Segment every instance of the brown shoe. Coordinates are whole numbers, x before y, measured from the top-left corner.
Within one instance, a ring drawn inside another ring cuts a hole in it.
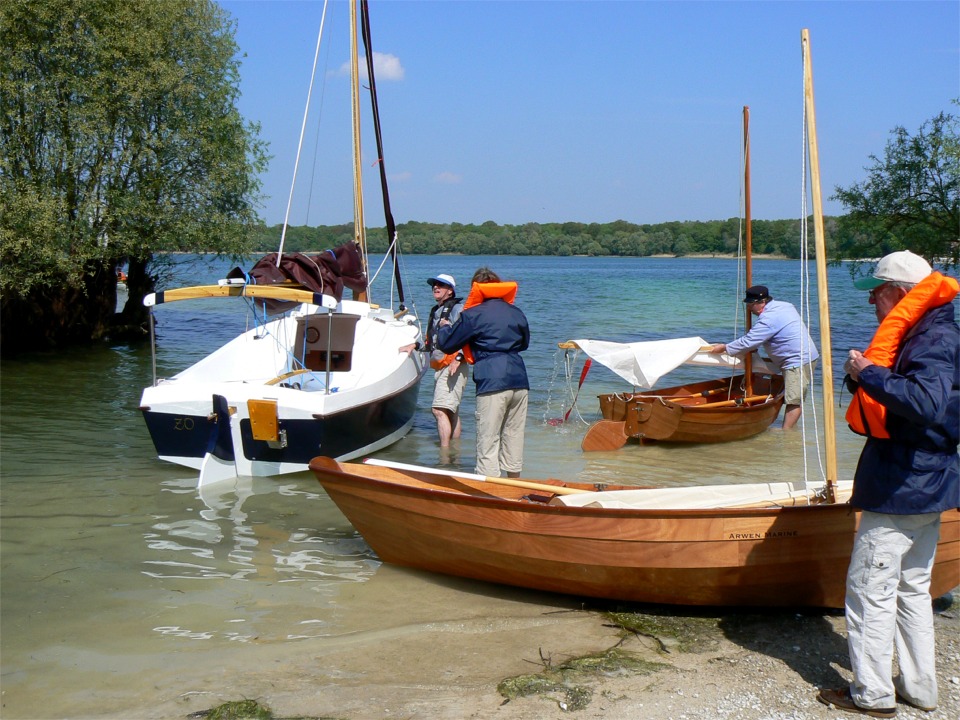
[[[936,706],[929,707],[918,704],[910,700],[903,696],[899,693],[896,693],[896,700],[901,703],[908,705],[924,712],[932,712],[936,710]]]
[[[817,700],[824,704],[835,707],[843,711],[862,714],[872,717],[883,718],[892,718],[896,716],[896,707],[890,708],[867,708],[857,705],[852,698],[848,687],[841,689],[821,689],[817,696]]]

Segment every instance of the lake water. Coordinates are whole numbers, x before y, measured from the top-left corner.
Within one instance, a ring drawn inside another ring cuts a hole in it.
[[[145,707],[210,685],[233,668],[278,661],[292,645],[315,650],[356,630],[359,616],[368,631],[386,618],[357,611],[357,587],[370,588],[362,603],[390,597],[390,624],[416,612],[417,597],[444,592],[441,579],[383,567],[308,473],[246,480],[199,496],[191,471],[158,461],[138,409],[141,389],[153,379],[150,346],[117,345],[36,354],[4,362],[0,376],[0,471],[2,475],[1,585],[3,718],[146,716]],[[696,335],[718,342],[731,339],[740,298],[735,292],[736,262],[726,259],[444,257],[405,257],[407,290],[425,319],[432,302],[426,278],[441,272],[453,274],[464,287],[481,264],[520,284],[517,302],[531,321],[532,344],[525,356],[532,387],[523,476],[669,485],[820,477],[815,425],[822,425],[822,407],[805,410],[805,432],[770,431],[740,443],[679,448],[629,446],[617,452],[584,455],[578,447],[587,425],[598,417],[596,394],[627,389],[619,378],[598,365],[589,372],[569,422],[558,427],[546,422],[566,413],[584,358],[567,367],[556,343],[576,337],[622,341]],[[226,300],[176,303],[158,308],[158,375],[167,377],[234,336],[246,322],[238,304]],[[421,387],[419,412],[412,433],[378,457],[430,465],[442,462],[473,472],[473,382],[463,407],[464,431],[460,445],[441,458],[429,405],[433,386],[429,375]],[[877,322],[865,293],[854,290],[845,267],[829,269],[835,374],[838,381],[847,348],[866,346]],[[761,260],[754,263],[754,282],[767,284],[775,297],[800,304],[800,262]],[[840,478],[850,478],[862,443],[844,426],[839,408],[837,437]],[[200,284],[222,276],[228,265],[184,263],[175,269],[173,284]],[[506,590],[483,600],[509,612],[511,599],[532,597],[522,591]],[[471,583],[466,583],[459,611],[469,612]],[[537,602],[568,602],[536,593]],[[686,370],[669,379],[681,382],[692,377]],[[815,280],[809,307],[817,308]]]

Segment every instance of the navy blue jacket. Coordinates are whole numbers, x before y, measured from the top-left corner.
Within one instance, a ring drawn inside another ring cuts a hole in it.
[[[863,510],[899,515],[939,512],[960,507],[960,461],[957,450],[960,434],[960,331],[956,322],[953,304],[949,303],[925,313],[904,342],[892,368],[869,366],[860,373],[859,384],[868,395],[887,407],[886,426],[890,439],[867,438],[855,475],[851,504]]]
[[[468,345],[474,357],[473,375],[477,396],[504,390],[530,389],[524,363],[519,353],[529,347],[530,334],[526,317],[519,308],[501,299],[492,298],[462,312],[458,320],[451,325],[438,328],[436,347],[448,354]]]

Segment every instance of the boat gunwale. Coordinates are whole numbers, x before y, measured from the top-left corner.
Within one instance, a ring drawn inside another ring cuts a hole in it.
[[[704,518],[760,517],[780,514],[787,511],[801,512],[816,508],[825,511],[855,513],[860,512],[848,503],[821,503],[806,505],[786,505],[766,507],[735,507],[694,509],[670,508],[615,508],[557,505],[546,503],[522,501],[522,496],[515,499],[500,497],[495,494],[486,495],[463,492],[441,486],[423,487],[360,475],[328,466],[325,461],[338,462],[320,455],[310,461],[309,467],[326,491],[325,481],[320,475],[334,476],[333,483],[345,486],[348,490],[351,485],[364,484],[380,492],[392,492],[419,496],[421,500],[439,501],[450,503],[475,503],[492,508],[511,508],[515,511],[590,517],[595,516],[615,516],[619,519],[646,519],[686,517],[693,519]],[[485,481],[472,481],[451,476],[439,476],[454,482],[462,482],[479,491]],[[606,486],[606,490],[624,490],[663,489],[641,486],[615,486]],[[594,492],[582,483],[564,483],[563,486]],[[408,475],[406,476],[420,483],[431,483]],[[393,471],[400,475],[407,475],[399,471]],[[539,479],[530,482],[545,482]],[[536,491],[528,490],[527,495]]]

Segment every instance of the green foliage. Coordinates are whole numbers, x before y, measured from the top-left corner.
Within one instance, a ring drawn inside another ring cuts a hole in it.
[[[233,29],[223,10],[211,0],[7,0],[0,11],[0,172],[0,289],[5,305],[12,299],[29,300],[36,291],[56,286],[90,289],[89,273],[112,273],[118,265],[132,260],[145,264],[155,252],[171,251],[211,251],[238,255],[251,249],[260,173],[267,160],[257,127],[245,124],[236,107],[240,69]]]
[[[948,267],[960,267],[960,121],[955,115],[942,113],[925,122],[912,137],[903,126],[893,129],[882,159],[871,154],[866,179],[847,188],[837,187],[835,196],[850,212],[841,220],[837,234],[839,258],[853,259],[879,257],[892,251],[909,249],[931,261],[940,261]]]
[[[637,225],[621,220],[608,223],[529,223],[522,225],[501,225],[488,221],[480,225],[454,223],[442,224],[411,222],[398,225],[398,232],[403,252],[410,254],[431,254],[566,256],[577,255],[601,256],[702,255],[736,255],[740,240],[741,222],[734,218],[724,221],[688,222],[672,222],[655,225]],[[754,252],[791,258],[800,258],[800,222],[796,220],[754,220],[752,230]],[[289,251],[316,251],[337,246],[353,238],[351,225],[311,227],[291,227],[286,231],[285,249]],[[282,226],[260,226],[257,231],[257,250],[268,252],[276,249]],[[369,228],[367,235],[369,252],[382,253],[388,248],[384,228]],[[835,223],[831,218],[825,221],[828,240]],[[809,239],[808,255],[813,256],[812,235]]]

